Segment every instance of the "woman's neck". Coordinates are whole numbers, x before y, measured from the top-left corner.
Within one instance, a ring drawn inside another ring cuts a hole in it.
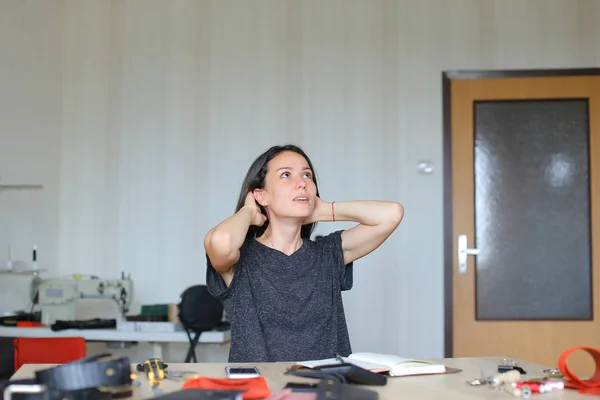
[[[263,244],[278,250],[285,254],[290,255],[299,249],[302,245],[301,232],[301,226],[295,225],[285,225],[274,223],[274,221],[270,221],[268,227],[263,236]]]

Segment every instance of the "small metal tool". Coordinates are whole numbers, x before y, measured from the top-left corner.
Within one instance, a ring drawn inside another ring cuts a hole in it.
[[[549,369],[542,370],[547,376],[549,379],[564,379],[564,377],[560,370],[556,368],[553,368]]]
[[[503,358],[501,364],[498,365],[498,372],[501,373],[507,372],[513,370],[517,370],[521,374],[525,375],[527,373],[526,372],[522,367],[518,366],[515,360],[510,360],[506,358]]]
[[[488,384],[491,382],[491,378],[486,378],[484,374],[483,369],[481,369],[481,372],[480,377],[475,379],[471,381],[468,381],[466,382],[472,386],[479,386]]]
[[[489,377],[485,377],[482,369],[481,373],[481,377],[475,379],[466,383],[468,383],[473,386],[490,385],[496,388],[500,388],[505,384],[520,381],[521,375],[519,371],[515,370],[508,371],[504,373],[498,373],[493,376]]]

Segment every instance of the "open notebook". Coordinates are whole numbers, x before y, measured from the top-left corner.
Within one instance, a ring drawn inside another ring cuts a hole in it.
[[[351,363],[375,373],[382,373],[386,372],[391,376],[403,376],[427,374],[441,374],[447,372],[444,364],[436,364],[421,360],[405,358],[393,355],[373,353],[364,353],[355,353],[343,359],[346,362]],[[316,368],[325,365],[340,363],[339,359],[334,358],[329,359],[299,362],[296,365],[308,368]]]

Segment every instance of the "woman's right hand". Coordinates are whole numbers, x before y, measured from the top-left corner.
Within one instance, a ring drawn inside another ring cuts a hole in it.
[[[244,208],[247,208],[251,213],[252,218],[251,225],[262,226],[266,222],[267,218],[266,216],[262,214],[260,209],[256,201],[252,192],[249,192],[246,197],[244,205]]]

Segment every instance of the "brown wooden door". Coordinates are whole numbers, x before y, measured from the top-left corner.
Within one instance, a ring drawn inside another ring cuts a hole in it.
[[[600,76],[553,76],[450,80],[453,278],[452,279],[452,356],[457,357],[490,356],[515,358],[555,366],[561,353],[569,347],[585,345],[600,347]],[[579,372],[592,372],[589,357],[579,353],[568,361]]]

